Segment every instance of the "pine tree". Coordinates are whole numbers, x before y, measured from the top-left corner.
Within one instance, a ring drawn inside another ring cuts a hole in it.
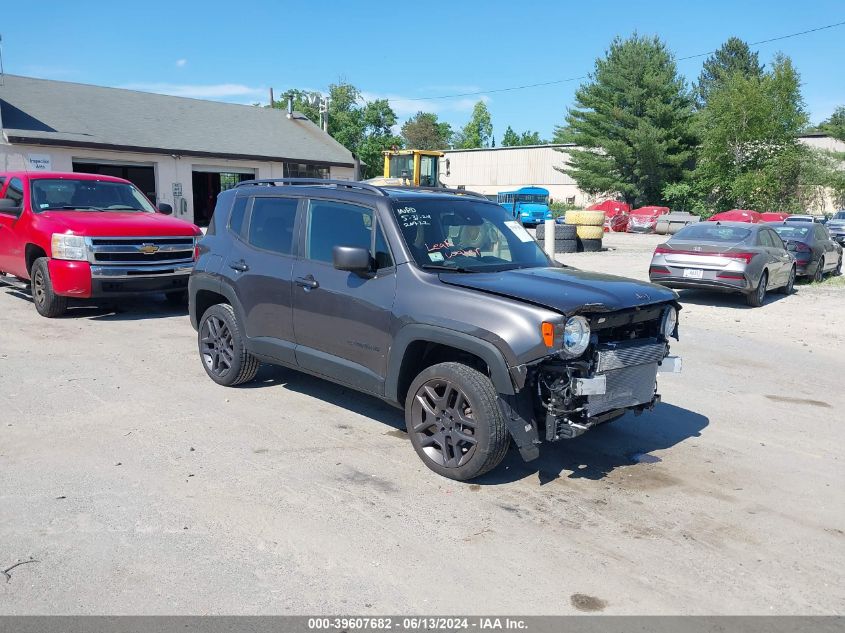
[[[571,176],[582,190],[595,194],[621,195],[628,203],[639,205],[663,202],[662,190],[666,184],[682,180],[691,167],[693,158],[692,99],[671,55],[664,43],[657,38],[640,37],[635,35],[626,40],[615,38],[604,57],[597,59],[590,81],[580,86],[576,93],[575,107],[570,109],[566,117],[567,126],[557,128],[555,141],[575,143],[579,148],[567,150],[571,161],[564,171]]]
[[[752,52],[746,42],[736,37],[731,37],[711,56],[704,62],[696,90],[699,107],[705,107],[712,91],[734,73],[738,73],[747,78],[762,78],[764,69],[759,62],[758,53]]]

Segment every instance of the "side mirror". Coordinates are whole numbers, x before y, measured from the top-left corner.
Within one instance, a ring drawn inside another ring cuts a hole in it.
[[[333,249],[333,265],[335,269],[346,271],[362,275],[368,274],[372,271],[371,260],[371,256],[369,250],[365,248],[349,246],[335,246]]]
[[[22,214],[22,207],[14,201],[10,199],[0,199],[0,213],[11,215],[18,217]]]
[[[159,212],[166,215],[170,215],[173,213],[173,209],[171,205],[166,203],[159,203],[157,207]]]

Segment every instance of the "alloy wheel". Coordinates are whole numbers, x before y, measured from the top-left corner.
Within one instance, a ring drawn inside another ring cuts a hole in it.
[[[474,417],[473,408],[467,396],[461,388],[449,380],[436,378],[428,381],[419,388],[414,398],[411,416],[413,427],[408,431],[415,434],[424,453],[435,463],[447,468],[457,468],[465,464],[472,458],[477,446],[476,429],[477,422]]]
[[[796,268],[791,268],[786,289],[786,294],[790,294],[793,292],[796,275]]]
[[[231,332],[223,320],[215,316],[210,316],[203,322],[201,341],[201,354],[208,371],[218,376],[224,376],[230,369],[234,361],[234,344]]]

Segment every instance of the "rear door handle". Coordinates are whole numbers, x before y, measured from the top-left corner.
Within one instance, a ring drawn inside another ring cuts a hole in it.
[[[295,279],[295,283],[300,286],[308,290],[319,288],[319,284],[312,275],[308,275],[304,277],[299,277]]]
[[[229,267],[239,272],[245,272],[249,270],[249,267],[243,259],[238,261],[233,261],[229,262]]]

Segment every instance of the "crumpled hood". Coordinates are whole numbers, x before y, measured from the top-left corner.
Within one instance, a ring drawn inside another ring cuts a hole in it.
[[[579,312],[607,312],[677,300],[677,294],[672,290],[653,284],[616,276],[568,268],[534,268],[486,273],[440,273],[440,280],[444,283],[525,301],[546,307],[568,315]]]
[[[39,229],[45,232],[71,232],[76,235],[89,237],[118,236],[131,237],[192,236],[201,235],[199,229],[190,222],[158,213],[125,212],[65,211],[55,210],[34,214],[34,221]]]

